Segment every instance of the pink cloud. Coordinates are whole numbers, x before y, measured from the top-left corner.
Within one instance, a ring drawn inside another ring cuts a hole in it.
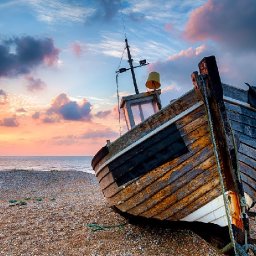
[[[45,119],[44,117],[44,122],[49,123],[55,122],[61,119],[73,121],[90,121],[92,116],[91,115],[91,111],[92,105],[85,99],[81,102],[72,101],[65,93],[62,93],[55,98],[50,108],[48,109],[46,113],[47,117]]]
[[[84,47],[80,44],[82,43],[76,42],[71,45],[73,53],[78,57],[80,57],[82,54],[84,50]]]
[[[200,45],[202,46],[197,47],[194,49],[191,47],[187,49],[183,50],[182,50],[176,54],[171,55],[168,59],[171,61],[172,61],[185,57],[191,58],[191,57],[199,55],[203,52],[205,51],[206,47],[205,45]]]
[[[0,119],[0,126],[11,127],[17,127],[19,126],[19,122],[17,120],[15,116],[13,117],[5,118],[1,121]]]
[[[39,119],[40,117],[40,112],[35,112],[32,116],[33,119]]]
[[[231,49],[238,49],[244,50],[251,49],[255,49],[256,35],[255,31],[256,21],[256,5],[254,0],[240,1],[242,0],[227,0],[223,1],[215,0],[208,0],[206,3],[192,12],[189,19],[184,32],[184,37],[192,41],[198,41],[212,39],[210,40],[217,41]]]
[[[41,79],[37,79],[31,76],[27,76],[26,79],[28,82],[27,89],[32,92],[43,90],[46,86],[46,85]]]
[[[167,85],[169,86],[165,86],[161,91],[162,93],[166,93],[172,91],[176,89],[176,86],[174,85]]]
[[[8,98],[6,92],[4,90],[0,89],[0,105],[4,105],[8,102]]]
[[[108,111],[100,111],[95,114],[96,117],[100,118],[104,118],[110,115],[111,114],[111,110],[106,110]]]
[[[27,112],[24,108],[20,108],[16,110],[16,112],[21,113],[26,113]]]
[[[174,28],[172,24],[170,23],[166,23],[164,26],[165,31],[170,32],[174,30]]]

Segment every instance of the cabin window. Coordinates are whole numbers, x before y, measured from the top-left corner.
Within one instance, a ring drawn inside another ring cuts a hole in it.
[[[144,117],[144,119],[146,119],[158,111],[158,109],[156,109],[152,101],[148,101],[150,102],[146,102],[142,104],[141,105]]]
[[[143,102],[139,104],[135,104],[131,105],[132,113],[135,125],[136,125],[143,121],[155,113],[156,113],[156,110],[151,100],[147,102]]]
[[[138,105],[133,104],[131,107],[132,111],[133,118],[135,125],[136,125],[143,121],[144,119],[142,110],[141,105],[138,104]]]
[[[130,120],[127,108],[125,108],[127,107],[123,108],[124,114],[125,119],[128,130],[132,129],[131,128],[131,125],[129,120]]]
[[[149,117],[156,113],[159,109],[160,102],[158,96],[154,96],[161,93],[159,89],[158,91],[154,92],[141,93],[139,94],[128,96],[122,98],[121,107],[123,109],[127,126],[128,130],[142,122]]]

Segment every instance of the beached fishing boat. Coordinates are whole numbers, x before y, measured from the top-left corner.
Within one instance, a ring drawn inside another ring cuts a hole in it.
[[[222,226],[228,226],[230,233],[231,243],[236,254],[239,249],[239,245],[247,244],[249,237],[247,212],[256,200],[256,91],[254,87],[249,86],[249,90],[243,90],[221,83],[217,65],[214,55],[203,59],[199,64],[199,72],[192,73],[192,81],[194,88],[162,109],[159,97],[160,93],[158,76],[155,72],[150,75],[146,85],[151,91],[123,97],[121,104],[129,131],[113,142],[108,142],[93,158],[92,165],[103,193],[109,204],[120,212],[126,213],[130,215],[161,220],[180,221],[192,221],[212,223]],[[132,70],[132,61],[130,57],[129,62]],[[126,40],[129,57],[129,47]]]

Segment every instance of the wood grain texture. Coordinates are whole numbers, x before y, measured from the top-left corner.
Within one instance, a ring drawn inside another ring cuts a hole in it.
[[[231,123],[232,128],[236,138],[238,151],[238,160],[239,166],[241,173],[241,177],[244,190],[255,202],[256,200],[256,110],[239,105],[235,105],[230,103],[226,103],[226,107],[228,111],[228,116]],[[247,97],[243,96],[243,100]]]
[[[112,143],[110,145],[108,148],[109,150],[109,154],[101,159],[97,164],[94,169],[95,169],[97,174],[97,169],[105,162],[120,151],[133,143],[143,136],[147,134],[155,129],[160,125],[165,122],[173,118],[177,115],[194,105],[198,100],[193,89],[187,93],[157,113],[146,120],[146,121],[139,124]]]
[[[223,92],[225,96],[244,102],[248,103],[248,90],[246,90],[229,85],[225,84],[222,83]]]
[[[205,110],[201,107],[200,109],[194,111],[180,120],[175,123],[184,142],[186,147],[194,141],[208,132],[207,121],[203,114]],[[150,155],[150,148],[143,148],[139,147],[137,148],[133,148],[122,156],[121,160],[118,158],[114,160],[114,163],[117,163],[116,166],[124,164],[127,165],[127,163],[132,164],[132,157],[133,157],[141,153],[142,155],[145,151],[145,157]],[[104,169],[96,175],[100,183],[102,188],[105,189],[111,185],[107,176],[112,175]],[[169,144],[171,148],[174,147],[177,137],[168,136],[164,141]],[[141,159],[141,162],[144,163],[144,159]],[[114,168],[112,163],[112,170],[109,170],[112,172],[113,168]],[[123,171],[126,172],[126,167]],[[151,138],[147,139],[151,141]],[[146,162],[150,160],[149,158]],[[189,149],[185,150],[188,151]],[[167,162],[168,160],[164,161]]]
[[[191,180],[189,184],[185,188],[181,188],[174,194],[162,201],[161,204],[154,208],[151,216],[158,219],[163,220],[167,219],[172,220],[172,215],[181,210],[186,208],[186,206],[190,204],[194,201],[205,195],[219,184],[219,178],[216,172],[216,168],[212,168],[202,175],[201,176],[202,179],[199,185],[198,180]],[[188,190],[190,193],[185,192]],[[206,182],[208,180],[211,182]],[[163,211],[158,211],[163,209]]]
[[[191,163],[171,173],[171,175],[167,175],[160,180],[156,183],[152,184],[146,188],[146,193],[137,194],[136,197],[130,199],[124,206],[127,207],[135,205],[132,209],[127,212],[136,215],[143,213],[143,216],[150,217],[144,212],[149,212],[151,208],[157,205],[167,197],[175,194],[181,188],[186,189],[186,185],[192,180],[196,180],[204,171],[212,167],[215,163],[214,157],[206,156],[207,160],[197,159],[190,159],[195,161],[193,164]],[[190,193],[192,191],[186,191],[186,193]],[[120,208],[123,206],[121,204]]]
[[[184,126],[180,130],[180,131],[188,148],[188,153],[184,155],[173,160],[171,160],[152,171],[151,170],[152,174],[146,175],[146,179],[142,178],[142,180],[146,180],[148,182],[145,184],[141,183],[140,187],[131,184],[125,185],[125,190],[121,189],[121,193],[126,195],[125,198],[129,198],[130,194],[129,190],[132,186],[131,192],[134,193],[135,191],[142,190],[150,182],[156,179],[160,176],[164,174],[163,170],[168,170],[171,168],[175,168],[175,164],[181,163],[186,161],[189,157],[196,153],[206,145],[210,144],[210,138],[208,130],[207,121],[201,116],[189,123],[185,126],[181,125],[184,121],[180,120],[180,126]],[[116,186],[109,183],[109,178],[104,178],[111,174],[106,175],[100,182],[104,190],[104,194],[108,197],[112,197]],[[117,201],[124,200],[124,197],[121,198],[117,196],[114,200],[115,202]],[[184,119],[188,119],[188,117],[184,117]],[[157,171],[161,169],[161,172]],[[135,182],[137,185],[138,181]]]
[[[216,198],[220,195],[222,195],[221,188],[219,184],[219,183],[209,191],[191,202],[192,203],[187,204],[185,208],[180,209],[176,211],[176,213],[172,215],[172,220],[178,220],[182,219],[192,213],[198,209],[199,209],[208,203]]]
[[[192,144],[188,145],[189,153],[171,161],[153,170],[139,179],[132,183],[128,184],[125,188],[113,189],[112,185],[105,190],[104,191],[105,195],[111,200],[113,204],[124,201],[128,199],[132,196],[141,191],[146,187],[173,169],[174,170],[180,166],[178,165],[186,165],[189,159],[194,155],[199,158],[201,154],[206,154],[207,149],[204,148],[210,145],[210,138],[207,139],[203,136],[195,140]]]

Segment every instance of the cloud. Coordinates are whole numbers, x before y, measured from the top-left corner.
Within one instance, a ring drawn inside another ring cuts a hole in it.
[[[90,139],[107,138],[116,138],[118,135],[118,133],[109,128],[106,128],[102,130],[94,130],[88,131],[79,137],[82,139]]]
[[[33,119],[39,119],[40,117],[40,112],[35,112],[32,116]]]
[[[59,121],[59,119],[52,116],[48,117],[45,117],[42,119],[43,123],[49,123],[47,124],[55,123]]]
[[[111,114],[111,110],[107,110],[109,111],[100,111],[95,114],[96,117],[100,118],[104,118],[110,115]]]
[[[37,91],[43,90],[46,86],[46,85],[41,79],[37,79],[31,76],[27,76],[26,79],[28,82],[27,87],[28,91],[34,92]]]
[[[171,32],[175,29],[174,28],[173,24],[169,23],[166,23],[164,26],[164,30],[168,32]]]
[[[11,117],[9,118],[5,118],[1,121],[0,122],[0,126],[11,127],[18,127],[19,125],[18,121],[17,121],[16,117]]]
[[[192,58],[190,57],[196,56],[200,54],[205,51],[206,47],[205,45],[202,45],[193,49],[192,47],[188,48],[189,49],[182,50],[176,54],[171,55],[169,58],[170,62],[171,61],[177,60],[184,57]]]
[[[84,45],[79,42],[74,42],[71,46],[72,51],[77,57],[81,57],[81,56],[84,51]]]
[[[95,11],[91,18],[95,20],[98,20],[109,21],[113,19],[121,8],[121,1],[119,0],[96,0],[98,1],[94,1],[94,5]]]
[[[78,135],[73,135],[75,134],[64,136],[56,136],[52,138],[55,142],[55,144],[62,145],[68,145],[77,144],[78,142],[81,143],[81,140],[86,140],[90,139],[94,140],[111,139],[115,139],[119,134],[111,129],[109,128],[104,128],[100,129],[90,130],[82,134]]]
[[[0,89],[0,105],[3,105],[7,103],[8,101],[6,92],[4,90]]]
[[[37,14],[38,19],[43,22],[49,23],[49,24],[57,22],[70,22],[83,23],[90,17],[95,13],[95,9],[90,7],[83,7],[82,5],[71,3],[65,2],[61,0],[27,0],[25,3],[30,5],[34,10]]]
[[[24,108],[20,108],[16,110],[16,112],[21,113],[26,113],[27,112]]]
[[[145,20],[149,22],[153,21],[154,23],[157,22],[164,23],[168,20],[172,20],[180,26],[186,18],[188,12],[198,6],[201,5],[204,0],[199,0],[195,1],[193,0],[179,1],[175,1],[157,0],[159,1],[149,0],[140,1],[134,0],[129,0],[128,2],[129,4],[123,9],[123,13],[132,19],[135,17],[135,21],[141,21]]]
[[[177,88],[177,86],[184,89],[183,92],[191,88],[191,80],[190,76],[193,71],[197,70],[197,66],[199,62],[203,57],[211,55],[211,53],[204,44],[203,45],[195,48],[191,47],[187,49],[182,50],[179,52],[168,57],[167,61],[161,61],[150,64],[149,69],[152,71],[156,71],[160,73],[160,77],[162,85],[166,84],[171,85]]]
[[[50,0],[27,0],[26,4],[33,8],[37,15],[37,17],[40,21],[45,22],[49,24],[53,24],[59,22],[70,23],[68,22],[84,23],[92,21],[110,21],[118,12],[120,8],[120,0],[100,0],[90,1],[83,4],[83,2],[72,1]]]
[[[30,73],[32,69],[42,64],[49,66],[53,65],[58,61],[59,50],[55,47],[52,39],[48,38],[40,39],[34,38],[30,36],[24,36],[22,37],[16,37],[6,40],[2,40],[0,44],[0,60],[1,58],[0,67],[0,77],[14,77],[22,74],[26,74]]]
[[[92,105],[85,99],[80,103],[79,103],[75,101],[71,101],[65,93],[62,93],[55,98],[51,106],[47,111],[47,113],[45,113],[49,116],[43,121],[47,122],[51,122],[54,120],[58,120],[55,118],[51,118],[55,115],[56,115],[62,119],[66,120],[77,121],[90,121],[91,119],[91,109]]]
[[[135,62],[139,61],[141,58],[141,56],[146,56],[148,61],[155,60],[161,58],[164,56],[168,56],[174,50],[170,46],[166,46],[166,44],[152,40],[147,40],[146,43],[143,39],[141,42],[137,42],[136,45],[130,45],[132,48],[132,55]],[[113,57],[120,59],[123,55],[125,60],[128,53],[124,52],[125,44],[118,34],[114,33],[113,32],[110,36],[109,32],[108,35],[102,35],[102,39],[99,43],[87,44],[88,49],[92,52],[98,53]]]
[[[194,10],[189,19],[185,31],[185,37],[193,41],[198,41],[211,39],[211,40],[219,42],[230,49],[250,50],[256,50],[256,35],[255,31],[256,23],[256,7],[255,0],[239,1],[241,0],[227,0],[223,1],[215,0],[209,0],[204,5]]]

